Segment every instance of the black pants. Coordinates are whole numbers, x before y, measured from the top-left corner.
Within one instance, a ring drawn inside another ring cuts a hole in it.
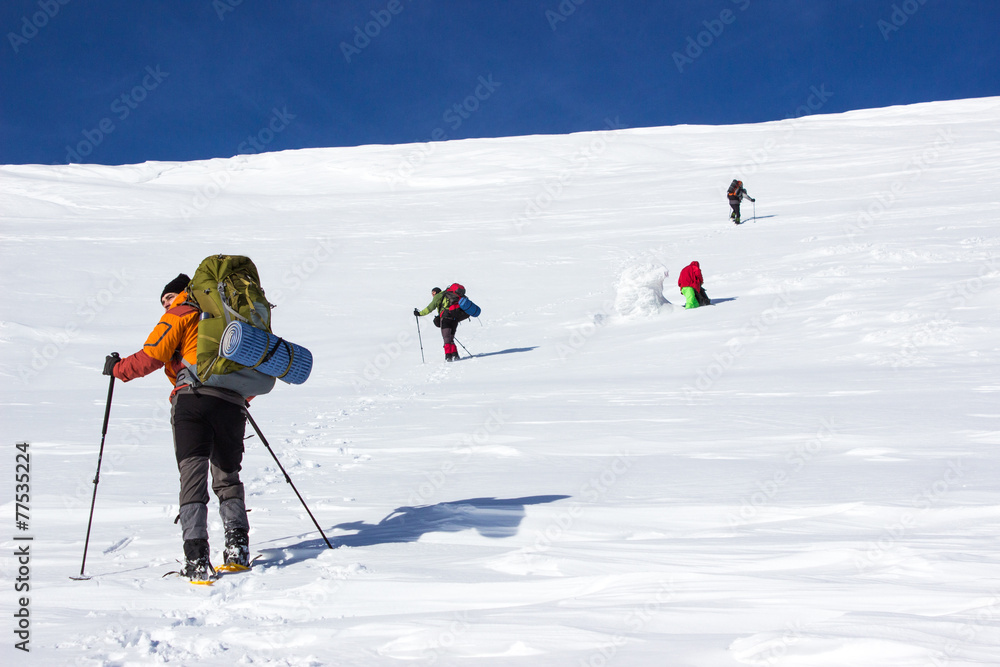
[[[175,397],[171,418],[176,458],[180,475],[180,505],[195,503],[207,504],[209,497],[207,489],[209,470],[212,476],[212,488],[221,502],[233,498],[244,499],[244,490],[239,478],[244,450],[243,441],[246,417],[241,406],[214,396],[183,393]]]
[[[730,198],[729,202],[733,212],[731,216],[736,219],[740,219],[740,207],[741,201],[738,199],[734,199]]]

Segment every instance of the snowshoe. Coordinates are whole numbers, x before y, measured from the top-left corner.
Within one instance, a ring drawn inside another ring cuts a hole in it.
[[[249,557],[248,536],[245,531],[238,529],[234,529],[226,532],[226,546],[223,553],[224,564],[219,567],[217,571],[230,572],[235,572],[246,571],[250,569],[251,563]]]
[[[213,585],[218,577],[215,570],[212,567],[207,557],[203,557],[193,560],[188,560],[183,568],[178,571],[167,572],[163,577],[175,575],[188,579],[190,583],[197,585]]]
[[[193,561],[187,561],[184,568],[180,572],[181,576],[186,577],[192,584],[205,585],[211,585],[216,580],[216,574],[207,557],[203,557]]]
[[[216,572],[220,575],[227,574],[231,574],[245,572],[252,570],[255,562],[262,557],[260,553],[247,561],[246,565],[231,563],[227,563],[216,568]]]
[[[209,560],[209,545],[207,540],[201,539],[192,539],[184,541],[185,565],[177,574],[188,579],[192,584],[211,585],[216,579],[216,573]]]

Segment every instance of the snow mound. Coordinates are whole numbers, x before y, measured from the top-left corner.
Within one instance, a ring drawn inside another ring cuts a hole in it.
[[[663,295],[664,280],[669,276],[669,272],[663,264],[657,261],[648,260],[629,263],[621,271],[616,283],[615,312],[624,319],[632,320],[649,318],[657,314],[662,306],[670,303]]]

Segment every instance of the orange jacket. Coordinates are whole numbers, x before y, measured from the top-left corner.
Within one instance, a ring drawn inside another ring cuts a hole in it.
[[[121,360],[114,368],[113,372],[115,377],[125,382],[150,374],[162,366],[168,378],[175,387],[174,391],[190,383],[190,375],[197,367],[197,338],[199,310],[189,305],[183,305],[185,292],[177,296],[149,335],[141,350]]]

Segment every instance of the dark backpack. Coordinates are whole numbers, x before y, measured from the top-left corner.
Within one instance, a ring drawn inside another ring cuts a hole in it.
[[[443,317],[460,321],[472,317],[478,317],[481,312],[480,308],[465,296],[466,292],[465,288],[460,284],[454,283],[445,290],[442,312]]]
[[[727,194],[730,197],[737,197],[739,192],[743,185],[741,181],[734,179],[729,187]]]
[[[459,301],[464,297],[466,289],[460,284],[454,283],[444,290],[444,297],[442,304],[441,317],[447,319],[458,320],[460,321],[469,317],[459,308]]]

